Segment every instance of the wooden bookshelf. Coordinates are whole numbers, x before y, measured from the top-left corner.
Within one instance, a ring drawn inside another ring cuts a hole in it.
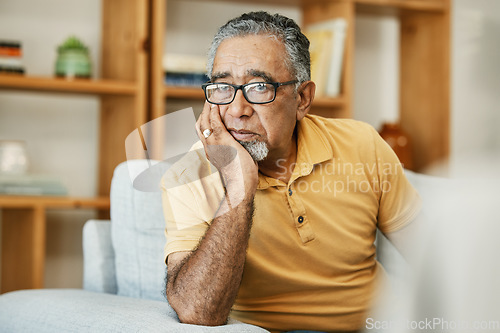
[[[27,208],[37,206],[48,208],[85,208],[108,209],[110,208],[110,198],[106,196],[100,197],[92,197],[88,198],[82,197],[72,197],[50,196],[20,196],[0,195],[0,207],[5,208]]]
[[[51,77],[25,76],[19,75],[10,75],[0,74],[0,88],[12,90],[32,91],[62,93],[77,93],[99,95],[134,95],[137,90],[135,82],[128,82],[115,80],[81,79],[70,79]]]
[[[2,248],[1,255],[1,280],[0,293],[21,289],[36,288],[43,288],[46,240],[46,211],[52,209],[71,209],[88,208],[109,212],[110,204],[109,197],[82,198],[74,197],[28,196],[12,196],[0,195],[0,210],[2,222],[1,244]]]
[[[130,0],[123,0],[118,2],[113,0],[102,0],[102,37],[100,79],[68,79],[62,78],[0,74],[0,90],[11,90],[47,93],[87,94],[100,97],[100,125],[98,195],[108,195],[114,168],[120,163],[126,160],[124,145],[124,141],[128,134],[147,121],[149,48],[148,44],[149,32],[149,17],[150,9],[148,1]]]
[[[340,97],[334,98],[316,98],[310,112],[328,117],[352,117],[355,26],[357,16],[366,13],[373,14],[396,13],[401,25],[400,42],[400,120],[402,128],[412,138],[415,163],[415,170],[420,170],[447,157],[449,153],[449,124],[450,94],[449,89],[450,27],[450,0],[271,0],[264,3],[299,7],[302,13],[302,25],[305,29],[311,24],[341,17],[347,21],[347,28]],[[162,67],[163,47],[166,24],[166,14],[169,9],[167,0],[152,0],[151,33],[151,112],[150,117],[154,118],[164,115],[165,105],[171,99],[192,99],[203,98],[202,92],[165,87]],[[247,0],[223,0],[229,2],[251,3]]]
[[[100,101],[99,163],[97,184],[98,192],[95,198],[8,196],[0,196],[0,204],[2,220],[2,254],[1,267],[2,275],[0,291],[4,292],[12,290],[43,287],[45,253],[46,211],[50,209],[71,209],[86,208],[98,210],[101,216],[109,216],[109,193],[113,171],[118,164],[126,160],[124,142],[128,134],[147,121],[149,60],[149,50],[148,41],[150,29],[149,24],[150,5],[148,1],[136,0],[102,0],[101,58],[100,79],[75,79],[69,80],[64,78],[0,74],[0,91],[26,91],[47,94],[84,94],[96,96]]]

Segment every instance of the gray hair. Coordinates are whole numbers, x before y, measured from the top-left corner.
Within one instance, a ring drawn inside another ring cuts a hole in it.
[[[304,35],[295,21],[279,14],[272,15],[263,11],[247,13],[231,20],[221,27],[215,35],[208,53],[207,72],[207,77],[212,78],[213,66],[216,52],[220,44],[225,40],[229,38],[263,34],[274,36],[284,44],[286,50],[287,56],[285,63],[290,72],[299,82],[297,86],[301,83],[310,80],[311,74],[310,65],[309,41]]]

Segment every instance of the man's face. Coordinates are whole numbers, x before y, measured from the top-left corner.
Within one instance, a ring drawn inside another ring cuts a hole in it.
[[[234,101],[230,104],[220,106],[221,117],[226,127],[233,137],[245,146],[245,142],[257,141],[264,142],[269,150],[268,159],[273,160],[286,157],[294,147],[292,143],[292,136],[297,118],[297,108],[298,102],[293,85],[278,87],[275,100],[268,104],[251,104],[244,97],[241,90],[237,91]],[[215,57],[212,76],[213,82],[221,82],[239,85],[252,82],[283,82],[295,80],[285,65],[286,50],[283,44],[274,38],[263,35],[249,35],[251,36],[229,38],[220,44]]]

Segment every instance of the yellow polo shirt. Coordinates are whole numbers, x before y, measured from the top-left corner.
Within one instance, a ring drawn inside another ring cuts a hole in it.
[[[404,175],[401,165],[392,150],[371,126],[357,121],[345,119],[327,119],[315,116],[307,116],[297,124],[297,160],[288,184],[260,174],[258,188],[255,198],[255,211],[241,286],[231,314],[236,319],[275,331],[297,330],[348,331],[362,328],[374,296],[378,275],[382,272],[375,258],[375,233],[377,226],[383,233],[390,233],[403,227],[415,217],[420,207],[419,196]],[[193,251],[209,226],[224,192],[218,173],[207,162],[202,147],[198,143],[193,151],[166,173],[163,179],[163,200],[166,223],[166,236],[165,257],[175,251]]]

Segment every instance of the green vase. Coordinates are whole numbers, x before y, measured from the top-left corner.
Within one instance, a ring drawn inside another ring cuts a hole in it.
[[[90,58],[88,54],[87,50],[68,49],[68,50],[59,51],[56,63],[56,67],[55,71],[57,76],[66,77],[72,77],[89,78],[91,75],[91,65]]]

